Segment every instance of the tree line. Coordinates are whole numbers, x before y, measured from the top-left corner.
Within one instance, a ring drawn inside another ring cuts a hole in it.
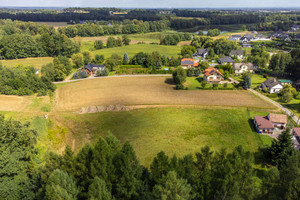
[[[69,57],[73,54],[79,52],[80,48],[79,44],[76,43],[71,40],[65,35],[57,33],[51,34],[46,33],[35,37],[30,35],[24,34],[17,34],[7,35],[3,36],[0,40],[0,50],[2,58],[9,59],[14,59],[30,57],[54,56],[58,56],[60,55]]]
[[[103,25],[95,23],[88,23],[75,25],[66,27],[62,27],[58,29],[59,32],[64,34],[71,38],[77,36],[85,37],[94,36],[112,35],[119,34],[128,34],[141,33],[156,32],[160,32],[165,30],[169,28],[169,23],[167,20],[153,21],[148,21],[134,20],[130,21],[128,20],[123,23],[124,24],[119,24]]]
[[[51,152],[47,153],[43,162],[37,163],[38,150],[36,146],[37,138],[37,132],[31,129],[28,123],[23,124],[11,119],[7,120],[0,114],[0,156],[5,159],[0,160],[1,169],[0,174],[0,198],[14,200],[22,199],[26,200],[43,199],[49,200],[66,199],[70,200],[83,199],[99,199],[103,200],[120,199],[126,200],[169,199],[199,200],[222,199],[226,200],[237,199],[271,199],[299,199],[300,194],[299,179],[300,153],[293,148],[290,134],[287,130],[281,134],[277,140],[273,140],[272,145],[260,151],[260,162],[256,161],[253,153],[244,150],[242,146],[236,147],[232,152],[228,152],[224,149],[217,151],[213,151],[207,146],[202,148],[199,152],[181,157],[174,156],[170,157],[162,151],[157,154],[148,168],[140,164],[133,147],[128,141],[123,144],[111,134],[99,139],[94,146],[88,143],[75,154],[68,145],[62,155]],[[261,168],[256,167],[258,163],[263,164],[268,164],[269,167]]]

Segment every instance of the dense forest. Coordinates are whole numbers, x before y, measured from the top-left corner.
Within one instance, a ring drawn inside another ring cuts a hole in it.
[[[272,200],[281,199],[299,199],[300,195],[299,180],[300,153],[293,148],[289,130],[281,134],[278,139],[273,141],[272,145],[261,150],[255,154],[245,151],[240,145],[231,152],[227,152],[225,149],[214,152],[208,147],[203,147],[200,152],[182,157],[169,157],[162,151],[158,153],[148,168],[140,164],[133,148],[127,141],[123,144],[112,135],[108,135],[104,138],[99,138],[95,145],[87,144],[76,154],[68,145],[63,154],[59,155],[49,151],[44,159],[40,160],[39,153],[36,147],[37,139],[37,132],[31,129],[28,123],[23,124],[13,120],[6,120],[0,115],[0,167],[0,199],[23,200],[45,199],[49,200],[66,199],[70,200],[83,199],[100,199],[104,200],[119,199],[128,200],[166,199],[199,200],[222,199],[226,200],[239,199],[268,199]]]
[[[0,66],[0,94],[13,95],[31,95],[36,93],[41,96],[46,95],[50,92],[54,92],[54,91],[56,87],[52,84],[51,80],[46,77],[42,77],[40,78],[36,73],[35,69],[31,68],[18,67],[16,68],[9,68]]]

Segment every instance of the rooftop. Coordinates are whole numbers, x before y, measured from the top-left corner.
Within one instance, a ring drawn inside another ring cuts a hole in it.
[[[268,121],[267,117],[261,116],[254,116],[254,120],[255,120],[258,126],[258,128],[263,129],[269,129],[274,128],[274,127],[273,123],[269,120]]]
[[[282,114],[274,114],[270,113],[268,116],[269,120],[274,123],[282,123],[286,124],[287,122],[287,116]]]

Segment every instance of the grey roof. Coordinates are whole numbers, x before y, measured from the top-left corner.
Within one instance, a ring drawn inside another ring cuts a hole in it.
[[[242,44],[243,47],[251,47],[251,44],[245,43],[247,44]]]
[[[241,38],[243,36],[239,35],[232,35],[231,38]]]
[[[268,79],[261,84],[264,84],[266,87],[271,88],[279,84],[281,85],[281,83],[277,81],[277,80],[273,78],[270,78]]]
[[[201,55],[205,55],[204,54],[209,52],[209,49],[205,48],[207,49],[198,49],[197,54],[201,56]]]
[[[241,67],[246,65],[247,66],[249,70],[256,70],[257,68],[257,66],[252,64],[253,63],[234,63],[233,66],[234,69],[237,70],[241,69]]]
[[[244,55],[244,51],[242,50],[231,50],[230,54],[233,55],[238,55],[236,56],[240,55]]]
[[[220,63],[234,63],[235,61],[231,58],[228,56],[221,58],[219,60]]]
[[[254,37],[259,38],[266,38],[266,36],[262,34],[258,34]]]
[[[254,38],[255,37],[251,34],[244,34],[246,35],[242,36],[250,39]]]
[[[181,64],[184,65],[194,65],[194,62],[190,60],[183,60]]]
[[[298,34],[296,34],[295,37],[296,39],[300,39],[300,33]]]
[[[89,71],[93,71],[93,69],[99,70],[97,69],[99,69],[103,70],[105,67],[105,65],[98,65],[90,63],[83,68],[86,69]]]

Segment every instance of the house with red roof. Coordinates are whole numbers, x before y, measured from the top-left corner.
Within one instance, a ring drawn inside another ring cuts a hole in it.
[[[259,134],[260,133],[270,133],[272,134],[275,128],[281,129],[285,129],[286,128],[287,120],[287,116],[282,114],[273,114],[271,113],[267,116],[254,116],[254,124]]]
[[[220,83],[220,81],[224,80],[224,78],[223,74],[218,71],[218,69],[212,67],[208,67],[210,68],[205,69],[203,73],[204,75],[204,80],[208,83]]]
[[[181,66],[185,69],[187,69],[193,67],[198,67],[199,63],[195,62],[192,58],[183,58],[181,61]]]

